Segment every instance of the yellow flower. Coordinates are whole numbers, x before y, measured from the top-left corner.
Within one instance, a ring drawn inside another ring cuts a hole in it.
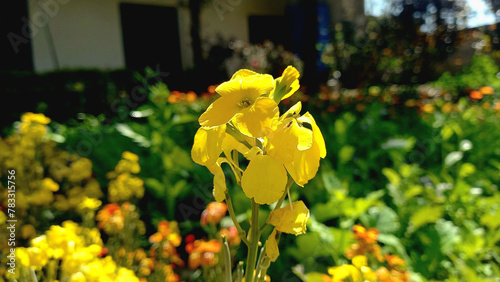
[[[24,266],[29,267],[30,265],[30,261],[28,253],[26,248],[20,247],[18,248],[16,248],[16,257],[19,263]]]
[[[300,74],[296,68],[292,66],[288,66],[283,72],[282,76],[275,80],[275,87],[271,93],[270,96],[274,101],[278,103],[283,100],[289,97],[293,94],[299,89],[300,85],[298,79]]]
[[[47,117],[42,114],[38,114],[29,112],[27,113],[26,113],[21,117],[21,121],[26,123],[30,123],[33,122],[45,125],[50,123],[51,119]]]
[[[363,282],[363,279],[361,273],[355,266],[351,265],[341,265],[343,266],[333,267],[328,269],[328,272],[331,276],[332,274],[333,282]]]
[[[77,272],[72,274],[69,280],[69,282],[85,282],[87,281],[83,273],[79,272]]]
[[[268,238],[265,249],[267,257],[273,262],[275,262],[279,256],[279,251],[278,244],[276,239],[276,235],[277,231],[275,228]]]
[[[120,160],[115,168],[115,172],[118,174],[123,173],[131,173],[136,174],[140,172],[140,167],[138,162],[139,158],[137,155],[127,151],[126,151],[122,153],[122,159]]]
[[[71,169],[70,173],[68,175],[68,179],[72,182],[78,182],[88,178],[92,175],[92,163],[89,159],[85,158],[80,158],[70,164],[70,169]]]
[[[203,127],[199,128],[195,135],[194,139],[194,143],[191,152],[191,156],[194,162],[202,165],[207,166],[211,165],[216,162],[219,156],[222,152],[222,144],[225,139],[226,133],[226,124],[218,127],[212,128],[205,128]]]
[[[307,123],[312,129],[313,140],[311,148],[303,151],[299,150],[295,152],[294,158],[292,162],[285,164],[287,170],[297,184],[301,186],[305,185],[308,181],[314,177],[318,171],[320,159],[326,157],[326,148],[324,139],[321,132],[314,119],[307,111],[303,116],[297,118],[297,122],[303,126]]]
[[[135,275],[134,271],[128,269],[123,267],[120,267],[118,271],[117,277],[116,277],[114,281],[119,282],[139,282],[139,280]]]
[[[367,261],[367,257],[366,256],[358,255],[352,258],[352,264],[359,269],[364,266],[366,266],[368,265]]]
[[[250,162],[243,174],[241,181],[241,186],[245,194],[249,199],[254,198],[254,201],[259,204],[271,204],[275,202],[283,195],[287,181],[287,174],[284,165],[277,161],[270,156],[261,154],[254,157]]]
[[[271,211],[267,220],[267,223],[273,225],[279,231],[285,233],[298,235],[302,234],[306,232],[306,225],[310,214],[308,209],[302,201],[297,201],[292,203],[292,206],[288,206]]]
[[[108,191],[109,197],[109,202],[122,202],[129,201],[133,197],[140,199],[144,196],[144,182],[143,180],[128,173],[119,174],[118,177],[110,182]]]
[[[30,247],[26,249],[26,251],[29,257],[29,262],[31,267],[36,267],[34,268],[40,269],[48,263],[48,257],[47,252],[37,247]]]
[[[101,206],[102,202],[99,200],[98,199],[85,197],[83,201],[78,205],[79,209],[84,210],[86,209],[95,210],[99,207]]]
[[[269,97],[261,96],[269,93],[273,89],[274,81],[271,75],[263,74],[259,74],[249,70],[240,70],[234,74],[230,80],[219,85],[215,90],[222,96],[212,103],[206,111],[200,116],[199,121],[200,125],[206,127],[212,127],[219,126],[228,122],[233,119],[236,127],[245,135],[252,137],[262,137],[269,133],[272,129],[274,121],[279,115],[279,111],[276,102]]]
[[[44,189],[51,190],[49,191],[55,192],[59,190],[59,184],[55,182],[50,178],[44,178],[41,183],[42,190],[43,189]]]

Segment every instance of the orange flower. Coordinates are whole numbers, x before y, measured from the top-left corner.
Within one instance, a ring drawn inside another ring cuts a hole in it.
[[[109,234],[119,233],[124,227],[124,217],[121,209],[119,205],[115,203],[107,205],[101,210],[97,213],[96,218],[98,222],[97,226],[102,230]]]
[[[402,259],[399,257],[395,255],[385,254],[385,259],[390,267],[405,266],[406,262]]]
[[[493,88],[489,86],[484,86],[486,87],[481,87],[479,90],[480,93],[484,95],[492,95],[494,93],[494,89]]]
[[[365,241],[365,242],[369,244],[376,243],[379,232],[376,228],[371,228],[368,230],[364,227],[360,225],[355,225],[353,228],[355,235],[354,235],[356,239],[361,239]]]
[[[202,213],[201,217],[200,222],[202,226],[206,226],[208,224],[216,224],[220,222],[221,220],[225,215],[227,211],[227,207],[225,203],[220,202],[212,202],[208,204],[206,208]]]
[[[364,227],[360,225],[355,225],[353,228],[354,233],[354,237],[358,242],[350,245],[345,254],[348,259],[352,259],[354,257],[358,255],[365,255],[370,253],[375,256],[378,261],[382,262],[384,259],[381,252],[381,247],[377,243],[377,238],[379,233],[377,229],[371,228],[368,230]]]
[[[475,99],[481,99],[483,98],[483,94],[479,91],[471,91],[470,94],[470,98]]]
[[[218,259],[216,255],[221,249],[221,243],[216,240],[204,241],[206,240],[197,240],[193,242],[186,245],[186,250],[189,254],[188,263],[189,268],[196,269],[201,266],[213,266],[217,263]]]
[[[222,229],[220,232],[220,236],[222,237],[226,237],[227,241],[229,245],[239,245],[241,242],[241,238],[239,237],[237,228],[233,226],[230,226],[232,227]]]

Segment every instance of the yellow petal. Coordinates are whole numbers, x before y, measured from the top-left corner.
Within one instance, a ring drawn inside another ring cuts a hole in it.
[[[270,204],[276,202],[284,193],[287,180],[287,174],[282,164],[267,155],[256,155],[250,162],[243,174],[241,182],[242,189],[248,198],[254,198],[255,202],[259,204]]]
[[[297,69],[292,66],[288,66],[284,71],[281,77],[276,79],[275,90],[274,88],[269,97],[278,102],[289,97],[293,94],[299,89],[300,85],[298,79],[300,75]]]
[[[258,75],[259,74],[251,70],[245,69],[241,69],[234,73],[230,80],[236,80],[245,77],[254,75]]]
[[[228,134],[227,134],[224,139],[222,143],[222,149],[227,157],[229,158],[230,157],[230,153],[234,150],[236,150],[243,155],[245,155],[249,153],[250,149],[246,146],[243,144],[239,142],[232,136]]]
[[[214,185],[213,191],[213,195],[215,199],[217,202],[221,202],[225,200],[225,193],[227,189],[224,172],[223,171],[221,165],[224,161],[221,160],[222,158],[221,159],[209,167],[209,169],[214,175],[213,183]]]
[[[303,151],[311,148],[313,143],[313,132],[309,129],[299,125],[296,119],[292,118],[288,118],[281,121],[277,130],[273,132],[268,136],[270,145],[268,153],[270,155],[284,164],[292,162],[294,159],[295,154],[298,150]]]
[[[267,240],[265,249],[267,257],[273,262],[275,262],[277,259],[279,255],[279,251],[278,244],[276,239],[276,235],[277,231],[275,228],[272,233],[270,235]]]
[[[320,159],[320,153],[318,147],[313,145],[309,150],[296,152],[293,162],[285,164],[286,169],[291,176],[298,185],[303,186],[308,183],[308,181],[314,177],[318,171]]]
[[[199,124],[202,126],[212,127],[221,125],[226,123],[234,117],[240,110],[238,96],[232,95],[228,95],[230,96],[220,98],[213,102],[207,109],[199,118]]]
[[[194,143],[191,152],[191,156],[194,162],[204,166],[208,166],[216,162],[218,158],[222,151],[222,147],[223,141],[226,136],[225,129],[226,131],[226,125],[222,125],[211,129],[200,127],[196,133],[194,139]]]
[[[277,121],[279,114],[279,110],[277,104],[272,99],[265,97],[260,97],[250,107],[243,109],[240,113],[235,116],[234,121],[235,125],[242,134],[252,137],[263,137],[272,131],[277,125]]]
[[[288,110],[284,113],[280,119],[283,119],[292,117],[296,117],[299,115],[302,108],[301,102],[299,101]]]
[[[248,98],[255,99],[260,96],[264,94],[268,94],[272,90],[274,83],[272,76],[267,74],[250,74],[248,70],[247,70],[234,74],[232,79],[219,85],[215,90],[223,97],[230,96],[239,95],[243,95]]]
[[[312,128],[313,132],[313,140],[315,144],[318,148],[320,153],[320,157],[323,158],[327,157],[326,156],[326,149],[325,142],[323,136],[312,115],[308,112],[306,112],[303,116],[297,119],[300,122],[305,122],[310,124]]]
[[[315,176],[318,170],[320,162],[320,158],[324,158],[326,155],[326,149],[324,140],[320,130],[312,116],[308,112],[296,120],[300,123],[307,123],[311,125],[313,134],[313,144],[311,148],[304,151],[300,151],[295,154],[293,162],[285,164],[287,171],[298,185],[303,186],[311,179]]]
[[[278,231],[286,233],[298,235],[302,234],[306,232],[306,227],[307,221],[309,217],[309,210],[302,201],[297,201],[292,203],[293,210],[290,206],[288,206],[271,211],[271,212],[268,218],[267,223],[273,225]]]

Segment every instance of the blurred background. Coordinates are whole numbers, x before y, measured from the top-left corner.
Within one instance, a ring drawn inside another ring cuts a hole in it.
[[[475,53],[486,53],[498,60],[499,32],[495,25],[499,18],[499,5],[497,0],[431,1],[262,1],[227,0],[213,1],[100,1],[64,0],[42,1],[15,1],[2,12],[1,64],[3,93],[8,89],[16,101],[8,113],[2,113],[2,125],[15,121],[21,111],[34,110],[46,112],[58,121],[74,117],[80,111],[94,114],[109,110],[109,104],[121,91],[130,92],[132,71],[143,71],[146,66],[169,74],[164,79],[171,89],[200,92],[208,85],[223,82],[238,68],[246,67],[276,75],[288,64],[300,65],[303,73],[303,84],[309,86],[311,95],[319,89],[319,85],[340,88],[357,88],[372,84],[416,84],[435,80],[446,71],[455,73],[468,64]],[[80,89],[71,89],[76,77],[85,85]],[[66,105],[56,109],[51,100]],[[109,82],[114,88],[106,87]]]
[[[301,72],[299,91],[280,105],[280,113],[300,100],[304,109],[312,113],[324,135],[328,152],[316,177],[303,188],[293,187],[291,199],[304,201],[312,212],[307,235],[281,237],[281,257],[268,271],[273,281],[330,281],[329,268],[353,263],[355,254],[365,256],[378,281],[491,281],[500,276],[500,191],[500,17],[500,0],[198,0],[15,0],[0,11],[0,91],[5,109],[0,112],[0,178],[5,188],[8,167],[18,170],[19,245],[27,247],[34,238],[69,219],[86,228],[99,228],[101,244],[117,264],[150,281],[216,281],[221,269],[217,267],[217,247],[203,260],[192,245],[199,240],[219,238],[222,228],[229,232],[230,220],[227,216],[208,226],[202,214],[212,200],[213,177],[207,169],[196,164],[189,158],[198,118],[216,97],[215,88],[242,67],[277,77],[291,64]],[[242,227],[247,228],[250,204],[231,178],[226,177]],[[242,260],[247,249],[231,245],[233,257]],[[50,271],[44,266],[33,264],[42,280]],[[3,188],[1,210],[6,215],[8,193]],[[158,259],[160,241],[171,247]],[[119,210],[118,225],[110,224],[110,215]],[[155,260],[145,262],[146,253]]]

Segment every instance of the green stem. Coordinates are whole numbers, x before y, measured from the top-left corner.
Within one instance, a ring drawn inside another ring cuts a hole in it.
[[[226,189],[225,195],[225,199],[228,209],[230,216],[234,224],[238,231],[238,234],[241,240],[249,247],[249,242],[246,236],[246,232],[242,228],[237,220],[232,203],[232,201],[227,190]]]
[[[224,235],[223,240],[223,247],[222,245],[223,251],[222,250],[223,255],[225,264],[225,281],[230,282],[232,282],[232,275],[231,268],[232,270],[231,263],[231,256],[229,246],[227,242],[227,239]]]
[[[245,281],[253,281],[255,266],[257,258],[258,246],[259,241],[260,237],[259,218],[259,206],[252,198],[252,213],[250,233],[250,243],[248,249],[247,264],[246,266]]]

